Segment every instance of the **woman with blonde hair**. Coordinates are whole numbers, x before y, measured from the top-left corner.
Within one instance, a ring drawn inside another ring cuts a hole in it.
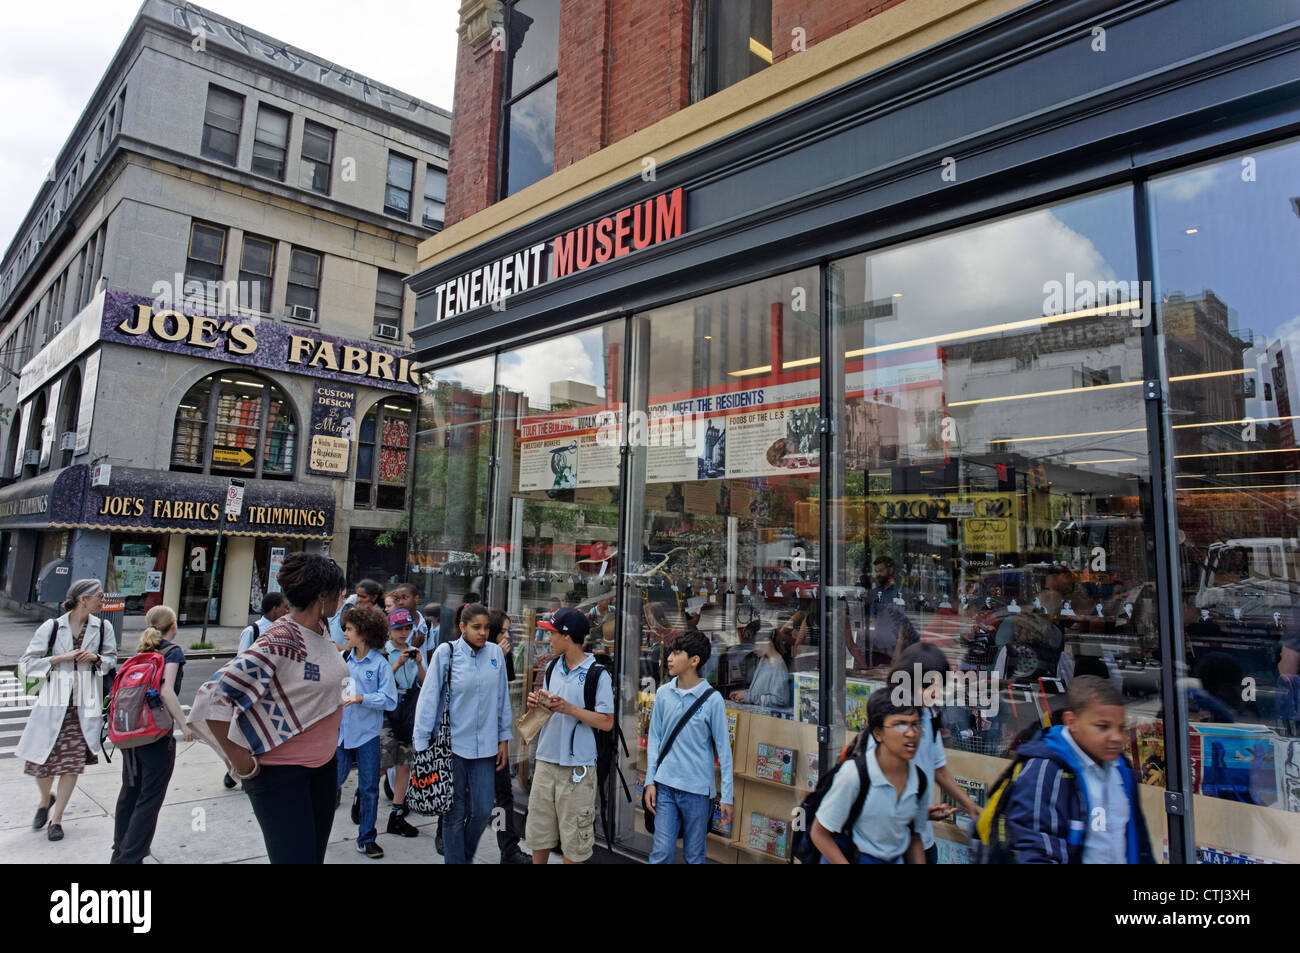
[[[19,662],[26,676],[43,677],[43,683],[14,755],[27,762],[24,773],[35,778],[40,792],[40,803],[32,829],[41,830],[49,819],[48,841],[63,840],[62,815],[85,765],[97,763],[101,745],[102,707],[102,673],[114,665],[116,658],[116,639],[112,625],[94,615],[102,609],[103,588],[96,578],[73,581],[61,606],[64,614],[40,625]],[[58,777],[57,794],[52,794],[53,778]]]
[[[111,864],[140,864],[149,853],[159,814],[175,763],[175,739],[172,731],[152,742],[122,750],[122,787],[117,801]],[[164,664],[162,684],[158,693],[162,703],[186,741],[192,741],[194,737],[178,699],[186,659],[182,649],[171,640],[176,634],[176,616],[172,609],[163,604],[150,609],[146,616],[146,627],[137,646],[137,654],[155,652],[163,656]]]

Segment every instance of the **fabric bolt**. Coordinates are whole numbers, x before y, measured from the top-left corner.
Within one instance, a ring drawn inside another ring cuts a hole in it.
[[[682,717],[703,693],[712,689],[702,680],[689,690],[681,690],[675,677],[657,689],[647,740],[647,763],[645,784],[667,784],[682,792],[712,797],[717,793],[714,782],[715,755],[721,776],[721,803],[733,804],[733,768],[725,703],[720,693],[714,692],[676,736],[665,763],[659,764],[659,752]]]
[[[594,729],[565,714],[553,714],[542,728],[537,740],[536,756],[538,760],[565,766],[596,765],[596,745]],[[562,698],[578,708],[583,708],[585,701],[585,681],[593,671],[594,656],[588,653],[576,667],[568,669],[563,658],[556,664],[549,680],[545,687],[547,691]],[[602,670],[593,677],[599,677],[594,709],[599,713],[612,713],[614,709],[612,682],[608,670]]]
[[[348,666],[351,688],[364,697],[362,703],[344,706],[338,744],[342,747],[352,749],[379,737],[384,723],[384,712],[393,710],[397,703],[397,691],[391,667],[383,654],[372,649],[358,659],[353,651],[344,652],[344,659]]]
[[[710,796],[683,791],[659,781],[656,786],[656,799],[655,830],[650,860],[652,864],[673,864],[679,830],[682,834],[684,859],[687,864],[704,864],[706,860],[706,847],[708,828],[712,815],[712,800]]]
[[[450,865],[472,864],[481,837],[492,817],[495,797],[495,757],[467,759],[453,753],[454,796],[452,809],[445,819],[443,829],[445,862]]]
[[[451,657],[455,653],[450,690],[452,753],[468,760],[495,757],[500,743],[512,737],[513,720],[503,654],[498,646],[490,642],[475,652],[463,638],[435,651],[418,701],[412,745],[417,752],[426,749],[441,717],[444,700],[442,696]]]
[[[337,777],[337,788],[341,790],[355,763],[358,771],[358,790],[360,798],[357,845],[362,846],[375,841],[377,834],[375,826],[378,808],[381,746],[380,737],[376,736],[353,748],[339,746],[336,755]]]
[[[334,816],[338,783],[336,762],[332,758],[323,765],[311,768],[300,765],[263,765],[258,774],[242,783],[262,832],[270,864],[323,864]]]
[[[174,735],[168,735],[148,744],[122,750],[122,784],[116,804],[111,864],[139,864],[149,855],[159,816],[174,768],[176,747]]]
[[[919,770],[915,762],[909,762],[907,779],[901,796],[879,768],[875,749],[871,748],[865,753],[870,782],[870,789],[852,831],[853,844],[863,853],[890,862],[906,853],[912,832],[928,815],[928,798],[918,798]],[[830,787],[818,808],[816,818],[827,831],[841,834],[859,789],[859,771],[851,761],[846,761],[837,771]]]

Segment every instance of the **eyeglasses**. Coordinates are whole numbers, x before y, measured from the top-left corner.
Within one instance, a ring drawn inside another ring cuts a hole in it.
[[[901,735],[920,733],[921,729],[921,725],[918,720],[913,722],[902,722],[884,726],[886,730],[891,730]]]

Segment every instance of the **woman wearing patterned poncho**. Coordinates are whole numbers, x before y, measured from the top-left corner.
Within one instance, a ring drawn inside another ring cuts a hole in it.
[[[286,560],[277,578],[292,610],[259,636],[250,648],[226,664],[203,685],[195,699],[189,720],[196,733],[223,753],[233,778],[242,781],[260,826],[271,863],[323,863],[334,814],[337,782],[335,759],[348,669],[328,634],[327,621],[336,611],[346,581],[336,562],[317,554],[295,553]]]

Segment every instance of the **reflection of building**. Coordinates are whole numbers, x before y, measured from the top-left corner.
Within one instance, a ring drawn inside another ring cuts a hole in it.
[[[371,574],[391,583],[404,572],[405,533],[398,529],[396,548],[384,540],[406,511],[416,389],[405,344],[414,310],[401,282],[415,261],[415,245],[441,225],[450,115],[218,16],[172,0],[148,0],[92,96],[0,265],[0,402],[13,409],[0,438],[6,487],[0,498],[0,551],[7,600],[31,603],[38,570],[61,556],[71,563],[63,579],[92,576],[127,594],[129,610],[165,600],[188,623],[202,621],[218,520],[216,505],[231,477],[247,481],[244,513],[222,544],[213,611],[219,623],[243,625],[269,585],[282,557],[297,548],[327,548],[353,578]],[[104,513],[42,506],[46,490],[84,476],[86,507],[100,500]],[[107,487],[91,486],[90,464],[111,464]]]

